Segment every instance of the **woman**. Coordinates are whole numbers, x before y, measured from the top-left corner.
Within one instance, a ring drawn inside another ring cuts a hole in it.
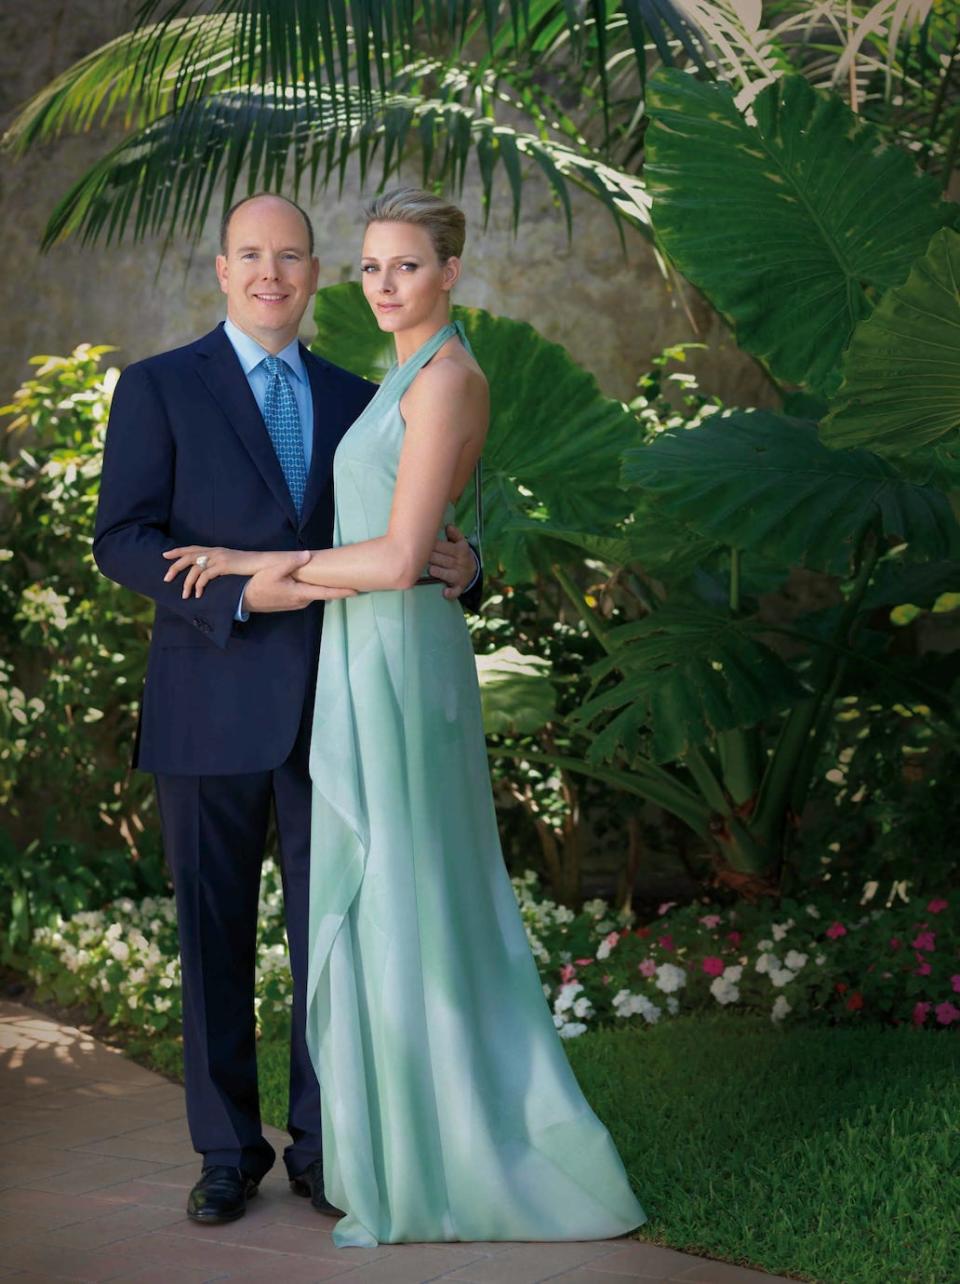
[[[316,552],[296,574],[306,582],[355,590],[357,595],[328,603],[324,623],[311,754],[313,813],[308,1041],[322,1088],[325,1194],[346,1213],[333,1232],[341,1247],[404,1241],[590,1239],[619,1235],[646,1221],[608,1134],[579,1091],[553,1024],[501,854],[488,771],[474,658],[462,611],[422,574],[432,547],[481,455],[488,419],[488,388],[459,324],[449,321],[450,293],[459,276],[465,224],[461,211],[422,191],[401,189],[378,198],[368,209],[361,267],[364,292],[381,328],[395,336],[397,362],[335,452],[335,547]],[[211,550],[201,572],[192,548],[173,550],[174,572],[188,570],[185,590],[199,593],[212,574],[254,574],[271,555]]]

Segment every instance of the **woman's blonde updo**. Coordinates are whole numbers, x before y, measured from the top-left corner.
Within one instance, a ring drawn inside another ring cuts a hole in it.
[[[363,210],[367,225],[374,222],[394,222],[415,224],[424,228],[429,235],[441,264],[453,257],[461,257],[465,239],[465,216],[459,208],[424,190],[410,187],[395,189],[376,197]]]

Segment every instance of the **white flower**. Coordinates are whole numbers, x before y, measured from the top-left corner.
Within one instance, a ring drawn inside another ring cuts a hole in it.
[[[788,968],[784,967],[771,969],[767,974],[771,982],[775,987],[780,988],[787,984],[795,978],[795,973]]]
[[[671,1015],[676,1015],[679,1009],[679,1001],[673,995],[667,997],[666,1004],[668,1011]]]
[[[583,903],[583,912],[596,919],[601,918],[610,911],[606,900],[597,898]]]
[[[571,1022],[563,1025],[559,1031],[560,1037],[565,1039],[578,1037],[587,1031],[587,1026],[582,1023]]]
[[[106,931],[105,936],[108,941],[114,941],[119,939],[123,933],[123,929],[120,923],[114,921]]]
[[[658,989],[665,993],[671,993],[681,988],[686,983],[686,972],[681,968],[671,963],[665,963],[658,966],[656,970],[656,979],[655,983]]]
[[[815,956],[815,962],[818,966],[822,966],[826,961],[826,954],[820,953]]]
[[[773,945],[773,941],[764,939],[757,942],[757,948],[762,952],[771,950]]]
[[[741,978],[743,969],[743,965],[738,964],[725,967],[722,976],[723,981],[737,983]]]
[[[584,989],[579,981],[571,981],[561,986],[554,1003],[554,1013],[562,1013],[572,1008],[578,995]]]
[[[159,997],[154,1000],[154,1008],[159,1014],[167,1011],[172,1007],[172,999],[164,997]]]
[[[791,1006],[784,995],[780,994],[776,999],[771,1010],[771,1020],[775,1022],[782,1021],[791,1010]]]
[[[142,967],[139,967],[131,970],[128,976],[129,983],[133,985],[141,985],[146,981],[148,975],[146,969]]]
[[[816,919],[820,919],[820,913],[814,904],[808,904],[805,908],[807,914]]]
[[[124,963],[129,957],[130,952],[129,947],[124,941],[114,940],[110,947],[110,954],[117,960]]]
[[[737,1002],[740,996],[739,987],[724,976],[714,978],[710,986],[710,992],[720,1005],[726,1005]]]
[[[779,969],[781,965],[779,959],[775,954],[765,951],[758,956],[755,965],[755,970],[759,973],[764,973],[773,970]]]
[[[785,966],[796,972],[802,969],[806,964],[808,960],[808,955],[794,950],[790,950],[785,957],[784,962]]]
[[[592,1016],[594,1012],[593,1006],[589,998],[585,996],[578,997],[573,1005],[573,1013],[575,1017],[583,1019]]]

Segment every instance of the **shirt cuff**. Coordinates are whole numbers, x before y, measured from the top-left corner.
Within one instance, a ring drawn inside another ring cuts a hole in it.
[[[234,617],[234,620],[238,622],[246,622],[249,618],[249,612],[243,610],[243,602],[245,587],[243,591],[242,589]]]

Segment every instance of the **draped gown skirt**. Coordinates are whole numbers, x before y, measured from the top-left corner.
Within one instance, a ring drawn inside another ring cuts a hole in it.
[[[569,1240],[616,1237],[646,1221],[609,1135],[583,1097],[556,1032],[502,857],[491,790],[474,657],[462,610],[434,584],[399,592],[374,592],[326,604],[311,751],[313,801],[307,1039],[321,1087],[325,1186],[328,1199],[346,1212],[333,1231],[340,1247],[407,1241]],[[373,538],[386,532],[403,433],[398,401],[421,367],[460,328],[449,324],[386,378],[370,405],[346,434],[335,455],[336,545]]]

